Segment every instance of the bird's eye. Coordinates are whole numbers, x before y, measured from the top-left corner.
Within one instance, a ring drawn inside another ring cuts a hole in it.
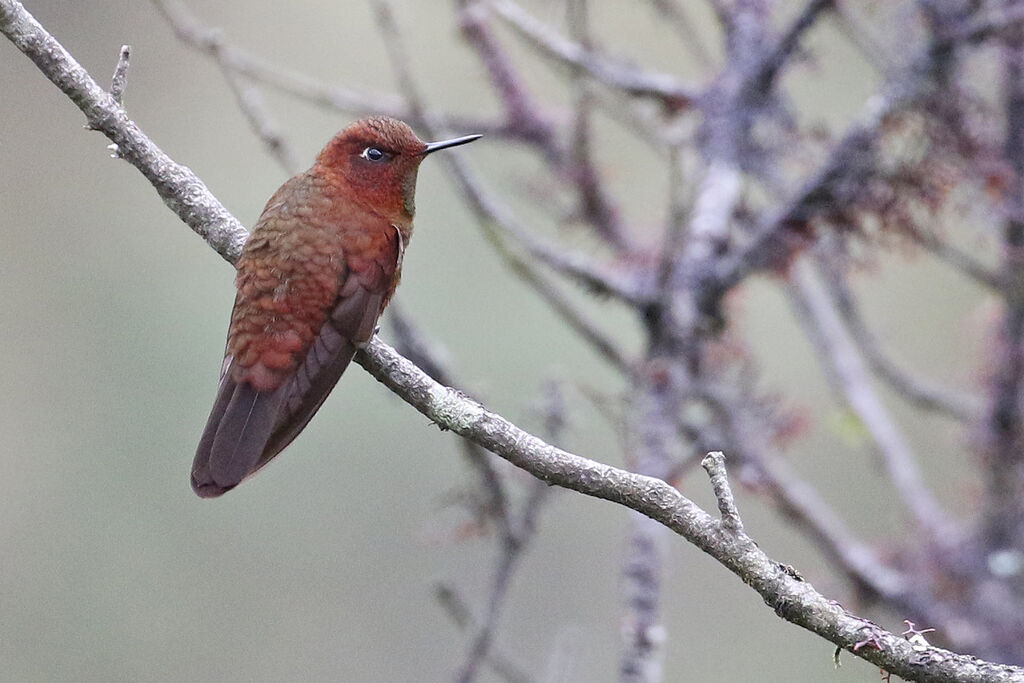
[[[387,153],[376,147],[366,147],[359,156],[371,162],[378,162],[386,160],[390,155]]]

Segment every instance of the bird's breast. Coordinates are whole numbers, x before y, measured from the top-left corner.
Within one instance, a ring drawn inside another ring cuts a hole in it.
[[[382,278],[381,258],[385,258],[395,229],[373,216],[365,216],[361,221],[352,215],[332,219],[327,212],[313,213],[283,203],[274,208],[278,216],[261,218],[238,262],[236,282],[238,292],[229,330],[227,353],[234,358],[231,368],[235,382],[247,381],[259,390],[273,390],[289,378],[304,357],[336,303],[344,281],[354,273],[367,278],[389,294],[395,283]]]

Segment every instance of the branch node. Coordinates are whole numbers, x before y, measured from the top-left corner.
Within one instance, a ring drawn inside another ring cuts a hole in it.
[[[908,620],[903,620],[908,628],[900,634],[914,646],[914,650],[929,649],[931,646],[923,635],[927,633],[935,632],[935,628],[917,629],[915,623]]]
[[[130,61],[131,45],[122,45],[120,49],[117,63],[112,77],[110,94],[117,106],[123,108],[123,96],[127,81],[127,73]],[[107,145],[111,158],[118,159],[122,158],[118,144]],[[84,125],[85,130],[96,131],[102,130],[98,124],[91,120]]]
[[[122,45],[119,52],[119,56],[113,74],[109,92],[114,101],[118,106],[123,108],[123,96],[127,81],[127,73],[130,61],[131,45]],[[91,120],[84,125],[85,130],[96,131],[100,130],[100,127]],[[112,155],[115,159],[120,157],[116,150],[112,150]]]
[[[744,530],[742,521],[735,503],[727,475],[725,464],[725,455],[720,451],[712,451],[702,460],[701,464],[709,476],[720,513],[722,526],[727,530],[735,534],[742,534]]]
[[[123,96],[127,82],[127,74],[129,66],[131,50],[131,45],[122,45],[117,63],[112,78],[110,93],[119,106],[123,106]]]

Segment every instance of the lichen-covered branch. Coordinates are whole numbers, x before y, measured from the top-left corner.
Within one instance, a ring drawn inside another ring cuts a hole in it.
[[[0,4],[0,31],[39,68],[44,75],[68,96],[84,114],[89,128],[104,133],[117,147],[117,154],[137,168],[151,183],[167,206],[224,258],[232,262],[236,259],[247,237],[246,229],[215,199],[202,182],[189,168],[176,163],[154,144],[128,116],[112,95],[103,89],[69,53],[16,0],[3,0]]]

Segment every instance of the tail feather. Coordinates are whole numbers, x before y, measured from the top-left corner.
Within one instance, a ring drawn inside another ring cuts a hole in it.
[[[227,374],[222,380],[215,403],[197,450],[192,469],[192,487],[200,497],[216,497],[233,488],[253,471],[270,438],[277,420],[283,393],[281,389],[269,391],[258,391],[247,382],[236,383]]]

